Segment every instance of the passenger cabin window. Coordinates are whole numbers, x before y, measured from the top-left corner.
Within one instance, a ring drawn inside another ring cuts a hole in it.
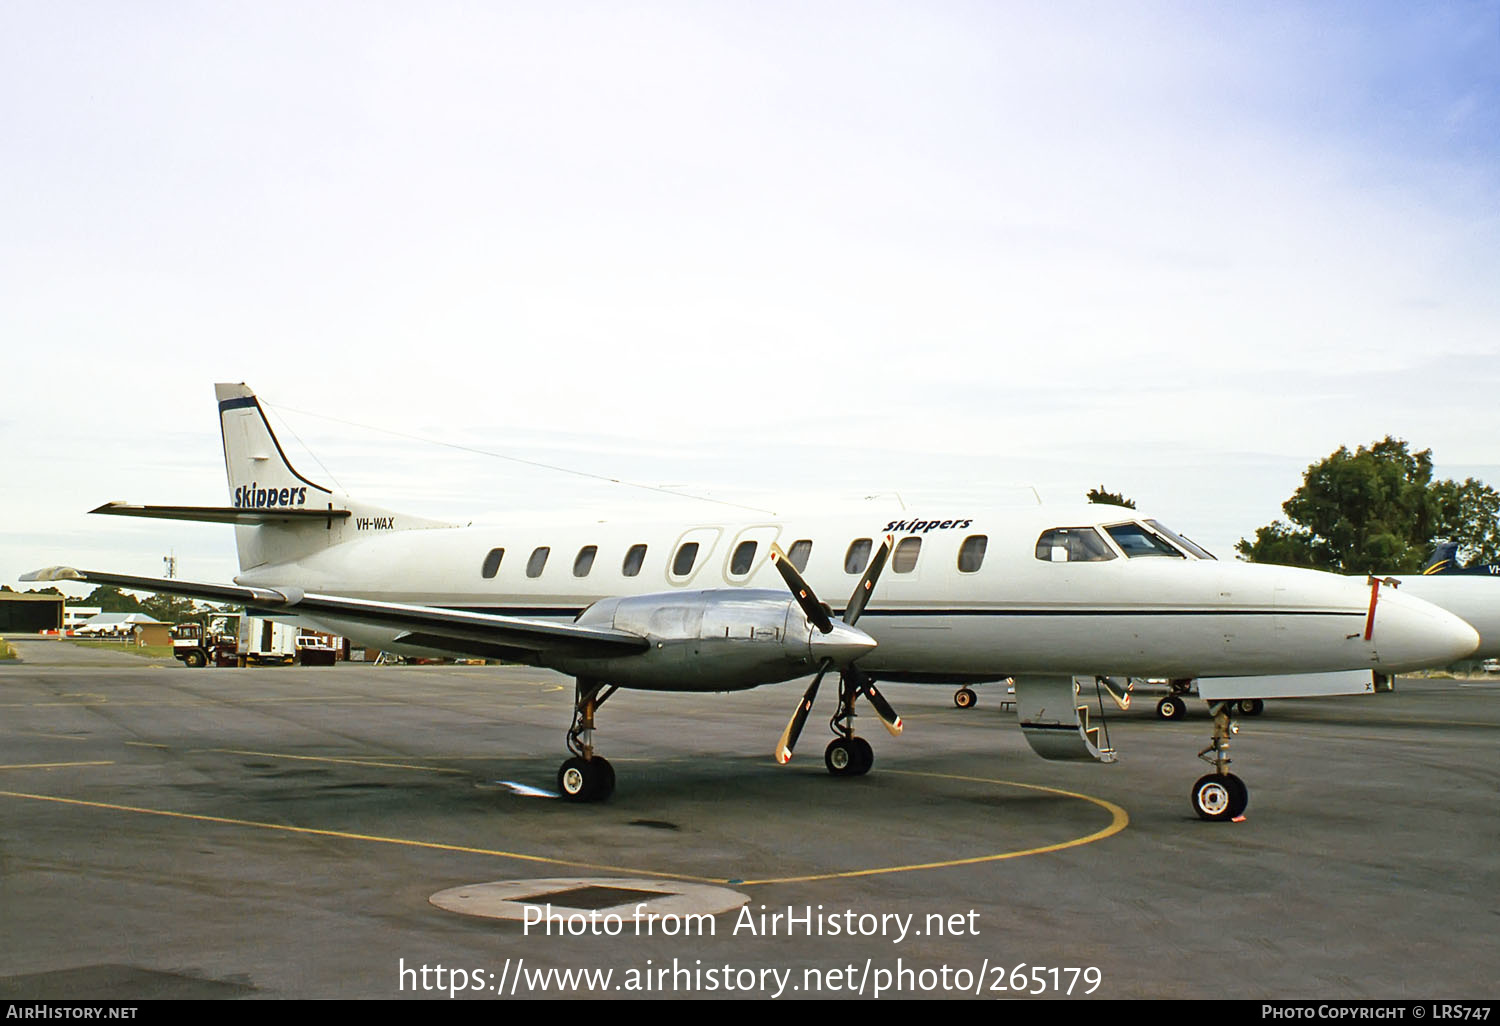
[[[1042,533],[1036,545],[1036,559],[1052,562],[1092,561],[1107,561],[1117,557],[1094,528],[1090,527],[1055,528]]]
[[[526,572],[528,578],[538,578],[542,573],[550,553],[550,547],[538,547],[533,552],[528,561]]]
[[[915,569],[922,542],[920,537],[909,537],[901,540],[896,546],[891,561],[891,568],[894,573],[903,574],[910,573]]]
[[[688,576],[691,572],[700,546],[697,542],[687,542],[679,548],[673,560],[672,569],[673,575],[680,577]]]
[[[573,568],[573,575],[578,578],[586,577],[590,572],[597,553],[597,546],[590,545],[582,548],[577,554]]]
[[[737,546],[732,556],[730,566],[730,575],[741,576],[748,574],[752,566],[757,548],[757,542],[748,539]]]
[[[622,565],[622,575],[626,577],[633,577],[640,574],[647,550],[646,544],[635,544],[630,547],[625,556]]]
[[[965,539],[961,546],[958,557],[958,568],[960,572],[967,573],[977,572],[983,564],[987,543],[987,536],[971,536]]]
[[[482,564],[482,576],[486,579],[493,579],[497,573],[504,555],[504,548],[496,548],[489,551]]]
[[[1186,558],[1183,553],[1172,546],[1164,539],[1156,535],[1140,524],[1134,523],[1128,523],[1106,527],[1106,530],[1129,558],[1144,557],[1165,557]]]
[[[847,574],[860,574],[864,571],[870,556],[872,544],[872,540],[868,538],[856,539],[847,549],[844,566]]]
[[[797,540],[792,546],[787,555],[788,561],[800,572],[805,572],[812,549],[812,540]]]

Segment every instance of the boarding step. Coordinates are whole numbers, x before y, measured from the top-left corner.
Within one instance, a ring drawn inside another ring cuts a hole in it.
[[[1079,700],[1084,686],[1094,686],[1094,677],[1035,676],[1014,677],[1018,719],[1027,741],[1038,755],[1051,760],[1092,761],[1111,763],[1116,761],[1116,751],[1105,742],[1101,726],[1091,726],[1088,706]]]

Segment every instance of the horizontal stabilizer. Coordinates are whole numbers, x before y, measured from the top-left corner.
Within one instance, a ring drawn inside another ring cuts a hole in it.
[[[348,518],[352,514],[349,509],[286,508],[251,508],[200,506],[134,505],[120,502],[110,502],[90,511],[90,513],[158,519],[251,525]]]

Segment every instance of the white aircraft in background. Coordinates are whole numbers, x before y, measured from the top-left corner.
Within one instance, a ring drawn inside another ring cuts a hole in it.
[[[616,775],[592,739],[597,709],[620,688],[696,692],[739,690],[815,674],[775,749],[779,762],[789,760],[824,674],[838,670],[838,702],[824,764],[835,775],[863,775],[874,763],[871,746],[854,732],[855,701],[863,695],[893,735],[902,723],[876,687],[876,681],[972,681],[1014,678],[1019,722],[1036,752],[1048,758],[1113,761],[1115,755],[1078,698],[1083,683],[1111,677],[1240,678],[1248,688],[1265,675],[1389,672],[1450,662],[1471,653],[1478,640],[1472,627],[1438,608],[1389,589],[1378,591],[1378,618],[1365,583],[1319,572],[1193,558],[1181,539],[1131,510],[1100,505],[991,510],[949,505],[926,512],[666,523],[567,522],[561,517],[495,526],[461,526],[412,517],[360,502],[309,481],[290,466],[253,392],[243,384],[219,384],[217,394],[231,503],[222,507],[132,506],[113,502],[94,512],[234,524],[241,570],[234,585],[201,584],[55,567],[26,576],[31,580],[75,580],[238,603],[265,616],[349,637],[361,644],[394,652],[494,657],[555,670],[576,677],[575,708],[557,784],[567,799],[600,800],[612,794]],[[1232,710],[1218,703],[1212,743],[1199,754],[1215,768],[1193,786],[1193,807],[1206,819],[1232,819],[1246,808],[1248,789],[1227,767]],[[824,607],[813,590],[852,595],[841,610]]]

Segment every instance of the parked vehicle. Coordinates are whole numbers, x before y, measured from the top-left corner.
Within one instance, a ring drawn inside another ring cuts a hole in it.
[[[238,666],[238,631],[241,614],[233,613],[210,614],[202,622],[192,621],[176,624],[172,630],[173,657],[189,667],[222,666]]]

